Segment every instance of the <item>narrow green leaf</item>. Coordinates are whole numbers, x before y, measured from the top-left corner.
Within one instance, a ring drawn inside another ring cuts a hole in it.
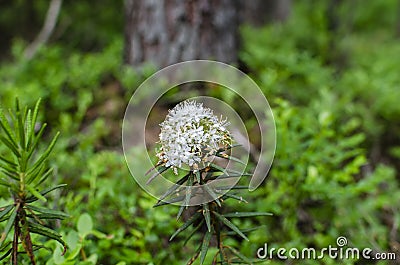
[[[10,231],[13,226],[14,222],[16,218],[18,209],[16,208],[14,208],[14,210],[10,216],[6,225],[4,231],[1,235],[0,243],[0,247],[2,246],[6,239]]]
[[[244,239],[248,241],[250,240],[243,234],[239,228],[223,216],[216,212],[214,212],[214,215],[227,226],[237,233],[239,235]]]
[[[109,236],[101,232],[96,230],[92,230],[91,232],[91,236],[92,235],[100,239],[104,239],[108,237]]]
[[[179,219],[183,212],[185,208],[187,208],[190,202],[192,188],[193,182],[193,177],[194,176],[190,175],[188,180],[188,184],[186,188],[185,195],[185,199],[181,206],[177,216],[177,219]]]
[[[31,185],[27,184],[26,187],[31,194],[38,199],[43,201],[44,202],[48,201],[47,200],[44,196],[33,187]]]
[[[243,165],[247,165],[247,164],[243,162],[239,159],[237,158],[224,153],[217,153],[216,156],[222,158],[229,160],[231,160],[235,162],[237,162]]]
[[[198,169],[195,173],[196,178],[198,183],[201,184],[202,184],[200,172]]]
[[[201,214],[198,212],[197,212],[188,220],[179,228],[178,228],[170,238],[169,241],[172,241],[178,234],[186,229],[191,225],[197,220],[200,218]]]
[[[18,160],[18,164],[19,172],[26,172],[27,170],[27,165],[28,161],[27,156],[27,152],[24,150],[22,150],[26,147],[21,147],[20,150],[21,148],[20,154],[20,158]]]
[[[11,184],[6,181],[2,178],[0,180],[0,185],[8,188],[11,187]]]
[[[211,170],[215,171],[216,172],[221,172],[228,176],[231,175],[235,174],[243,176],[246,175],[242,172],[240,172],[236,170],[230,169],[226,169],[222,167],[212,163],[210,163],[210,166]]]
[[[13,152],[16,157],[20,157],[20,154],[18,150],[18,147],[15,147],[9,140],[4,137],[5,136],[0,135],[0,141],[2,142]]]
[[[4,179],[2,178],[0,178],[0,185],[7,187],[10,187],[12,185]]]
[[[41,166],[34,171],[27,175],[26,180],[27,183],[30,184],[32,183],[40,176],[39,182],[34,184],[35,187],[39,186],[52,172],[54,170],[51,168],[47,169],[47,171],[45,171],[47,167],[46,164],[42,164],[42,166]]]
[[[252,264],[252,260],[245,256],[235,249],[233,247],[227,246],[232,253],[240,259],[248,264]]]
[[[44,219],[51,219],[62,220],[70,216],[64,213],[60,212],[60,213],[45,214],[43,213],[39,214],[35,214],[35,216],[31,215],[33,214],[28,214],[29,217],[34,218],[36,217],[37,218],[41,220]]]
[[[235,147],[241,146],[241,144],[234,144],[230,146],[229,146],[225,148],[226,147],[218,149],[217,153],[224,152],[229,150]]]
[[[264,216],[270,216],[274,215],[272,213],[262,212],[236,212],[232,213],[229,213],[222,215],[228,218],[235,217],[247,217]]]
[[[0,172],[1,172],[6,175],[6,176],[15,180],[19,181],[19,178],[14,173],[10,172],[3,168],[0,168]]]
[[[221,203],[218,198],[219,196],[213,191],[211,187],[210,187],[206,184],[207,185],[203,185],[203,186],[207,192],[213,199],[213,201],[215,201],[219,207],[221,207]]]
[[[28,124],[28,130],[27,134],[29,138],[29,140],[27,146],[30,151],[31,149],[31,145],[33,142],[35,138],[35,127],[39,111],[39,110],[41,99],[38,99],[36,103],[32,115],[30,111],[28,113],[28,120],[27,118]],[[40,135],[39,139],[41,137]]]
[[[170,168],[171,167],[160,166],[162,167],[157,168],[155,173],[147,180],[146,185],[147,185],[159,175],[161,174]]]
[[[265,228],[265,225],[261,225],[263,226],[258,226],[250,228],[243,229],[241,230],[243,233],[247,233],[257,230],[261,228]],[[232,231],[227,231],[223,233],[223,235],[227,235],[229,236],[236,235],[236,232]]]
[[[66,214],[58,215],[60,214],[34,214],[36,215],[31,214],[27,214],[28,217],[36,219],[36,218],[40,220],[62,220],[66,218]]]
[[[54,186],[50,188],[43,190],[41,193],[43,196],[49,193],[50,192],[54,191],[54,190],[62,188],[67,186],[67,184],[60,184],[55,186]]]
[[[8,247],[11,247],[9,246],[13,243],[10,241],[7,242],[7,243],[0,247],[0,253],[5,251]]]
[[[4,157],[0,156],[0,160],[4,162],[10,166],[11,167],[16,168],[17,166],[17,164],[8,159]]]
[[[153,206],[154,208],[157,207],[164,205],[170,204],[182,201],[183,199],[184,201],[185,195],[180,195],[182,196],[178,196],[171,199],[167,201],[166,200],[162,201],[160,201]]]
[[[29,109],[26,116],[26,123],[25,121],[26,127],[26,137],[27,137],[26,142],[26,146],[25,147],[27,151],[30,145],[33,139],[34,135],[33,130],[34,132],[34,127],[32,127],[32,114],[31,109]]]
[[[13,249],[11,247],[5,254],[0,257],[0,260],[3,260],[8,257],[11,253]]]
[[[33,113],[32,118],[32,128],[34,128],[36,123],[39,111],[40,104],[41,102],[41,98],[39,98],[36,103]]]
[[[13,133],[10,125],[7,119],[4,114],[3,110],[1,108],[0,111],[0,125],[3,129],[8,137],[8,140],[9,138],[11,144],[16,148],[18,147],[16,139],[14,133]]]
[[[27,170],[27,162],[28,164],[27,153],[24,151],[26,150],[23,150],[20,152],[21,156],[19,160],[19,171],[22,172],[26,172]]]
[[[162,201],[163,200],[171,194],[177,189],[184,183],[186,182],[189,177],[190,173],[186,175],[179,180],[166,191],[160,198],[158,202]]]
[[[146,176],[151,172],[158,169],[158,168],[162,167],[166,165],[166,162],[159,161],[156,165],[148,170],[145,174],[145,176]]]
[[[227,175],[228,175],[228,173],[225,168],[224,168],[212,163],[210,163],[210,167],[215,170],[221,172],[222,172]]]
[[[200,228],[204,223],[204,219],[202,220],[201,220],[199,224],[194,228],[185,240],[185,242],[183,244],[184,247],[187,243]]]
[[[192,191],[193,181],[194,183],[193,176],[190,176],[188,180],[188,183],[186,188],[186,192],[185,196],[186,195],[184,203],[185,206],[188,206],[189,205]]]
[[[181,205],[176,218],[178,221],[179,219],[183,213],[184,209],[186,208],[185,203],[181,203],[183,204]]]
[[[244,199],[243,198],[242,196],[238,196],[234,194],[228,193],[226,193],[226,195],[225,193],[223,197],[222,195],[222,199],[224,200],[228,198],[230,198],[238,200],[240,202],[248,203],[248,201]]]
[[[61,184],[44,190],[43,191],[39,193],[43,196],[44,196],[49,193],[57,189],[67,186],[67,184]],[[31,203],[37,200],[38,199],[34,196],[32,196],[26,199],[27,204],[28,203]]]
[[[47,216],[48,217],[44,219],[64,219],[69,217],[69,215],[63,212],[55,210],[44,208],[38,207],[31,205],[27,205],[26,207],[35,212],[37,212],[43,214],[43,216]]]
[[[206,222],[207,227],[209,232],[211,232],[211,219],[209,207],[208,203],[204,203],[206,204],[203,204],[203,215]]]
[[[1,208],[3,208],[0,213],[0,222],[1,220],[1,219],[9,213],[14,207],[14,205],[10,205],[6,206]]]
[[[235,187],[227,186],[219,186],[221,187],[217,187],[216,190],[218,192],[222,191],[223,190],[233,190],[248,189],[248,186],[233,186]]]
[[[13,168],[5,164],[0,164],[0,168],[4,169],[6,171],[12,175],[17,174],[17,169],[15,168]]]
[[[229,173],[228,175],[226,174],[219,174],[221,175],[215,174],[209,174],[205,179],[206,182],[210,180],[213,180],[218,179],[218,180],[230,178],[236,178],[243,177],[252,176],[252,174],[246,173]]]
[[[200,262],[201,265],[203,264],[207,253],[209,248],[210,240],[211,242],[212,233],[208,231],[204,236],[201,249]]]
[[[5,175],[10,178],[18,181],[19,179],[16,175],[11,173],[12,172],[9,172],[3,168],[0,168],[0,172],[4,174]]]
[[[8,111],[9,118],[12,120],[8,123],[11,125],[12,124],[16,124],[18,123],[15,115],[15,111],[13,111],[13,110],[9,108]],[[16,136],[18,135],[14,134],[15,138],[15,142],[16,146],[18,146],[18,142]]]
[[[17,126],[18,136],[20,143],[20,147],[23,149],[25,149],[25,138],[24,121],[26,113],[26,107],[25,109],[22,113],[22,111],[19,107],[19,103],[17,103],[17,108],[16,106],[17,112]]]
[[[32,167],[28,172],[28,174],[32,172],[44,162],[50,154],[55,145],[56,142],[60,133],[58,132],[57,132],[50,144],[46,150],[35,163]]]
[[[59,242],[64,246],[66,246],[66,244],[62,239],[61,235],[55,231],[47,227],[28,221],[29,231],[33,233],[41,235],[55,240]]]
[[[45,122],[41,127],[39,131],[34,139],[32,144],[30,145],[29,146],[29,152],[27,156],[27,159],[29,159],[32,155],[34,151],[35,151],[40,139],[41,139],[42,136],[47,125]]]

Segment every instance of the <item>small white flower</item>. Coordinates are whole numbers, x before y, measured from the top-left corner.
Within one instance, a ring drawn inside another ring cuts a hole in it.
[[[160,124],[161,128],[161,132],[159,136],[161,146],[157,156],[167,167],[172,166],[176,174],[178,167],[187,166],[195,170],[203,166],[198,164],[203,163],[207,164],[219,148],[227,148],[231,143],[231,137],[226,127],[228,124],[226,120],[218,119],[213,113],[211,109],[203,107],[203,104],[192,101],[183,101],[170,110],[164,122]]]

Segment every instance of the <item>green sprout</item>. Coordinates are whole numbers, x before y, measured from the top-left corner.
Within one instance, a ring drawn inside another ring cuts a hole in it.
[[[63,245],[65,253],[66,245],[60,234],[45,224],[46,220],[63,219],[69,216],[62,212],[37,205],[38,201],[47,202],[46,195],[55,190],[64,187],[65,184],[58,185],[50,187],[46,185],[53,171],[47,165],[47,160],[57,140],[59,133],[56,134],[46,149],[41,152],[39,148],[41,139],[47,124],[38,125],[37,121],[40,99],[36,104],[33,111],[27,108],[21,109],[18,100],[16,100],[15,111],[9,111],[9,117],[6,117],[4,111],[0,108],[0,144],[5,147],[6,152],[0,153],[0,185],[6,187],[11,197],[12,203],[0,208],[0,222],[6,222],[0,240],[0,260],[4,260],[11,255],[11,264],[18,264],[18,255],[23,252],[28,256],[31,263],[36,265],[34,251],[44,247],[33,242],[31,235],[36,234],[58,241]],[[8,236],[12,230],[14,236]]]

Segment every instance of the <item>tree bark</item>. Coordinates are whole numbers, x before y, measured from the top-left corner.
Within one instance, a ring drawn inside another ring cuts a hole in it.
[[[283,22],[289,17],[291,12],[292,0],[248,0],[243,3],[243,9],[242,22],[250,24],[257,27],[262,26],[270,22]]]
[[[161,67],[185,60],[202,59],[212,59],[228,63],[237,62],[239,13],[238,1],[232,0],[193,0],[189,1],[175,0],[125,0],[126,19],[125,36],[126,40],[125,51],[125,62],[131,65],[136,66],[144,62],[153,62],[157,67]]]

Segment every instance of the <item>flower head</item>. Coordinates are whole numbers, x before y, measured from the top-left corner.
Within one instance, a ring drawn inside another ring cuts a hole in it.
[[[170,110],[164,122],[160,124],[161,128],[161,132],[159,136],[161,147],[157,155],[161,162],[165,163],[166,167],[173,166],[175,173],[177,168],[184,166],[188,166],[195,170],[203,165],[207,165],[219,149],[228,147],[231,143],[231,138],[230,134],[226,128],[228,124],[226,120],[216,117],[211,109],[203,107],[203,103],[197,103],[194,101],[183,101]]]

